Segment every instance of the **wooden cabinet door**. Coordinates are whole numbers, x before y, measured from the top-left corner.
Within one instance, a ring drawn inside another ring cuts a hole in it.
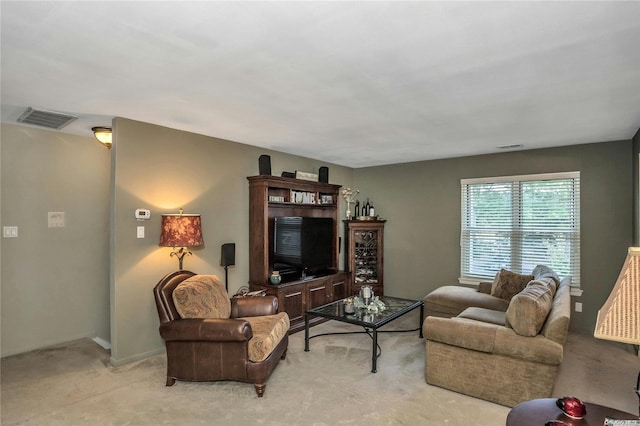
[[[330,301],[331,281],[330,279],[319,279],[312,282],[308,284],[308,301],[306,309],[308,310],[325,304]]]
[[[341,300],[347,297],[347,274],[338,274],[332,281],[331,285],[332,287],[331,292],[332,298],[331,296],[331,301]]]
[[[280,294],[280,299],[279,303],[281,304],[279,311],[287,312],[292,325],[297,323],[304,322],[305,312],[306,312],[304,294],[305,286],[301,284],[299,285],[289,286],[283,289],[283,290]]]

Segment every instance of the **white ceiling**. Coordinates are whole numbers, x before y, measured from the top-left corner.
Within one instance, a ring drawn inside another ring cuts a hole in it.
[[[640,2],[134,2],[13,2],[1,1],[1,121],[13,124],[27,106],[81,115],[62,132],[89,135],[92,125],[109,125],[114,115],[354,167],[359,167],[498,152],[497,146],[520,144],[522,149],[630,139],[640,126]]]

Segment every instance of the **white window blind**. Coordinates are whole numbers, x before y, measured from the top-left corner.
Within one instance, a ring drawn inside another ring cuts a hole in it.
[[[530,273],[537,264],[550,265],[561,277],[572,275],[572,286],[579,287],[580,279],[580,176],[579,172],[549,174],[461,180],[462,219],[461,230],[461,279],[469,281],[492,280],[497,272],[502,268],[521,273]]]

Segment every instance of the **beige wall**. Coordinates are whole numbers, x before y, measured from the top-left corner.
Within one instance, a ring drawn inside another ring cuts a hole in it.
[[[258,175],[258,157],[262,154],[271,155],[272,174],[280,175],[282,171],[317,171],[320,166],[329,166],[329,182],[349,186],[352,182],[352,169],[227,141],[120,118],[114,121],[114,183],[112,211],[112,255],[111,302],[112,363],[120,364],[163,351],[164,345],[158,334],[158,318],[152,295],[152,287],[166,274],[178,269],[178,260],[169,256],[171,249],[158,247],[161,213],[176,213],[181,206],[186,213],[201,213],[205,247],[193,249],[193,256],[185,257],[184,268],[199,273],[209,273],[224,277],[224,268],[220,266],[220,248],[223,243],[232,242],[236,243],[236,266],[229,268],[229,290],[232,294],[240,287],[248,284],[248,183],[246,176]],[[134,217],[135,208],[151,209],[151,219],[145,222],[137,222]],[[136,239],[136,226],[142,224],[146,227],[146,239]]]
[[[224,269],[219,265],[221,244],[236,242],[236,266],[229,268],[230,293],[248,282],[248,176],[258,174],[258,156],[271,154],[273,175],[286,171],[315,171],[324,164],[330,167],[330,182],[362,190],[360,200],[370,197],[379,213],[388,220],[385,232],[385,289],[387,294],[420,298],[437,286],[456,283],[459,271],[460,178],[578,170],[582,171],[582,298],[584,313],[573,313],[573,329],[591,333],[597,310],[611,289],[632,238],[632,143],[627,141],[413,163],[354,170],[317,161],[125,119],[115,119],[114,128],[115,145],[111,152],[89,138],[7,124],[0,126],[2,169],[1,224],[20,226],[18,239],[2,239],[1,309],[3,356],[84,336],[96,336],[112,342],[112,362],[117,365],[163,351],[151,290],[162,276],[177,269],[177,259],[169,257],[170,249],[158,246],[161,213],[175,213],[179,207],[202,216],[205,245],[185,260],[185,269],[224,276]],[[66,211],[67,227],[49,230],[46,221],[48,211]],[[144,223],[134,220],[135,208],[150,208],[153,217]],[[146,238],[136,239],[136,226],[145,226]],[[340,216],[344,215],[344,203],[341,199]]]
[[[388,219],[385,229],[385,293],[402,297],[420,298],[441,285],[457,283],[460,266],[460,179],[479,177],[569,171],[581,171],[581,268],[583,296],[571,300],[583,302],[583,313],[572,312],[572,329],[592,334],[597,312],[613,286],[633,236],[632,141],[622,141],[506,153],[367,168],[356,170],[354,187],[360,189],[363,197],[370,197],[376,208],[377,213]]]
[[[1,152],[1,174],[2,226],[18,226],[18,238],[2,238],[1,281],[1,349],[4,356],[82,337],[96,337],[109,341],[108,221],[109,201],[110,152],[93,139],[14,125],[3,124],[0,128]],[[65,228],[48,228],[48,212],[65,212]]]

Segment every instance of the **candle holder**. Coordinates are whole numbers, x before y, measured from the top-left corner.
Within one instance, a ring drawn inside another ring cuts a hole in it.
[[[350,297],[351,298],[348,298],[344,299],[343,304],[344,302],[344,312],[348,314],[351,314],[355,313],[356,309],[354,302],[354,299]]]
[[[359,295],[363,302],[366,307],[370,304],[374,297],[374,293],[372,287],[368,285],[363,285],[360,290],[360,291]]]

